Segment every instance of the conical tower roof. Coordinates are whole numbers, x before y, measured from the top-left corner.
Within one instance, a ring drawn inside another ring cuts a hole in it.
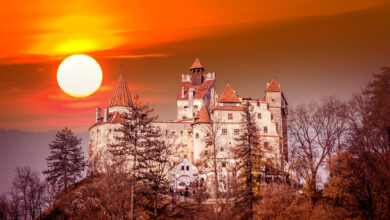
[[[120,106],[128,106],[133,105],[132,99],[129,91],[125,77],[123,73],[121,73],[118,80],[113,96],[110,100],[109,103],[109,107]]]
[[[200,72],[205,70],[203,66],[201,64],[198,58],[199,57],[196,57],[191,67],[190,68],[191,71],[194,72]]]
[[[266,89],[266,92],[281,92],[281,90],[278,84],[275,80],[276,79],[272,79],[272,81],[271,81]]]

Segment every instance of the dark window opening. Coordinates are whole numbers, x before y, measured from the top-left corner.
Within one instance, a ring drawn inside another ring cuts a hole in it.
[[[260,106],[260,102],[257,102],[257,106]]]
[[[226,163],[224,162],[222,162],[222,167],[226,167]]]
[[[199,134],[197,132],[195,135],[196,140],[197,139],[199,138]]]
[[[186,170],[189,171],[189,166],[186,166]]]
[[[184,166],[181,166],[181,170],[184,170]]]
[[[234,135],[239,135],[239,129],[235,129],[234,131]]]
[[[264,133],[268,133],[268,129],[265,125],[264,129]]]
[[[258,113],[257,116],[257,118],[261,119],[262,117],[261,113]]]
[[[222,135],[227,135],[227,129],[222,129]]]
[[[231,120],[233,119],[233,114],[231,113],[228,114],[228,119]]]

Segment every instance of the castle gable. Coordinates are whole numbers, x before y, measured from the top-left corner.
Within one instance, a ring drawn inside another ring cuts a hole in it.
[[[219,98],[219,102],[230,103],[241,103],[241,102],[238,98],[234,91],[229,84],[227,84],[223,93],[221,97]]]

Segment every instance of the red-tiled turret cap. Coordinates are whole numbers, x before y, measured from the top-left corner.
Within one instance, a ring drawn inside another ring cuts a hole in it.
[[[205,70],[203,66],[201,65],[199,60],[198,57],[196,57],[191,67],[190,68],[191,71],[194,72],[198,72],[203,71]]]
[[[267,88],[266,87],[266,92],[281,92],[281,90],[278,84],[275,80],[274,78],[269,84]]]
[[[109,107],[120,106],[126,106],[133,105],[132,99],[129,91],[125,77],[123,73],[121,73],[118,80],[113,96],[110,100],[109,103]]]
[[[223,93],[221,97],[219,98],[219,102],[224,102],[237,103],[241,103],[241,102],[238,98],[234,91],[230,86],[231,85],[227,84]]]

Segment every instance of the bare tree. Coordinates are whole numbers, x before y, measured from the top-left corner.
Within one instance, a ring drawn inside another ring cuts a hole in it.
[[[211,123],[207,124],[202,128],[202,132],[207,135],[203,139],[207,146],[207,148],[211,147],[210,151],[208,149],[201,153],[200,158],[198,162],[202,171],[206,173],[211,171],[214,175],[214,181],[215,201],[217,202],[219,195],[219,179],[218,181],[219,174],[218,165],[219,161],[218,159],[218,155],[221,151],[221,130],[223,126],[221,115],[216,113],[213,115],[213,119]]]
[[[4,193],[0,194],[0,220],[5,220],[9,218],[9,213],[10,209],[9,200],[7,198],[6,194],[2,194]]]
[[[25,219],[34,219],[41,214],[44,207],[44,195],[45,185],[40,180],[36,171],[31,170],[31,168],[29,167],[18,168],[16,170],[16,176],[13,181],[11,192],[12,198],[14,204],[18,204],[18,213]]]
[[[317,188],[318,178],[318,173],[320,168],[325,166],[327,159],[337,147],[341,147],[342,134],[345,130],[345,126],[343,114],[345,109],[344,104],[342,103],[334,97],[327,97],[322,99],[320,103],[312,103],[308,105],[300,105],[290,113],[289,128],[288,126],[291,154],[291,164],[297,175],[305,180],[307,192],[313,203],[318,196],[319,197]]]

